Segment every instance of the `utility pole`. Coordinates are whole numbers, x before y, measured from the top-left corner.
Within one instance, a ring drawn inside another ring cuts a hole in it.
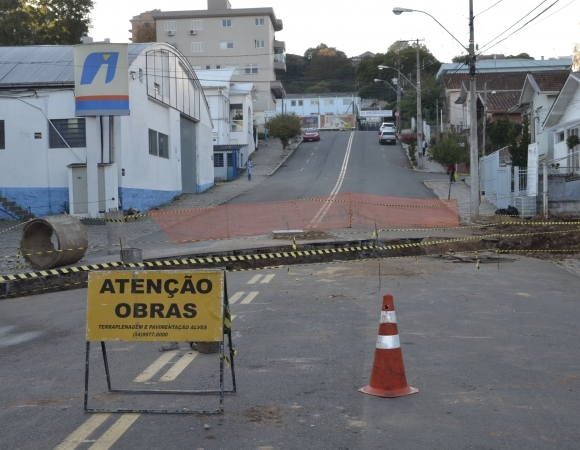
[[[476,88],[476,76],[475,65],[476,59],[474,49],[474,27],[473,4],[473,0],[469,0],[469,25],[470,31],[469,54],[470,82],[470,215],[473,216],[479,215],[479,170],[478,147],[477,124],[477,111]]]
[[[397,135],[400,139],[402,135],[401,124],[401,79],[400,68],[401,70],[400,63],[400,55],[397,64],[398,73],[397,84],[397,115],[396,119]],[[400,53],[400,46],[399,48],[399,55]]]
[[[486,132],[487,112],[488,108],[487,107],[487,82],[485,82],[484,85],[484,109],[483,124],[482,145],[482,155],[486,157]]]
[[[418,163],[419,169],[423,169],[423,160],[422,151],[421,144],[422,146],[423,128],[422,118],[421,95],[420,68],[419,38],[416,41],[417,49],[417,53],[416,57],[417,61],[417,121],[417,145],[416,145],[418,156]]]

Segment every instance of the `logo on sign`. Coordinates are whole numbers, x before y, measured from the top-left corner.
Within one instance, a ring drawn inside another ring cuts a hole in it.
[[[92,84],[97,74],[103,65],[107,65],[107,70],[105,84],[112,82],[115,76],[119,56],[119,52],[96,52],[88,55],[84,63],[80,84],[85,85]]]

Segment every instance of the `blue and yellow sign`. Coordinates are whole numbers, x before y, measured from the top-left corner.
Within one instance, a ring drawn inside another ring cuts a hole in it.
[[[129,104],[128,44],[84,44],[74,46],[75,80],[75,101],[76,105],[75,116],[129,115],[130,111]]]

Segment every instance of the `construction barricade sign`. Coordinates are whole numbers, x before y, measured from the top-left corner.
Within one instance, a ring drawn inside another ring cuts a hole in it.
[[[225,281],[223,270],[126,271],[93,272],[89,273],[87,313],[86,341],[125,341],[215,342],[223,340],[224,290]]]

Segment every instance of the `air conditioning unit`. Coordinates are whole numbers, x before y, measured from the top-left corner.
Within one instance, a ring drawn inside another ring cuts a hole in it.
[[[175,31],[171,30],[168,30],[167,33],[167,35],[171,36],[175,35]]]
[[[197,33],[197,31],[195,30],[190,30],[189,34],[192,35],[196,35]]]

